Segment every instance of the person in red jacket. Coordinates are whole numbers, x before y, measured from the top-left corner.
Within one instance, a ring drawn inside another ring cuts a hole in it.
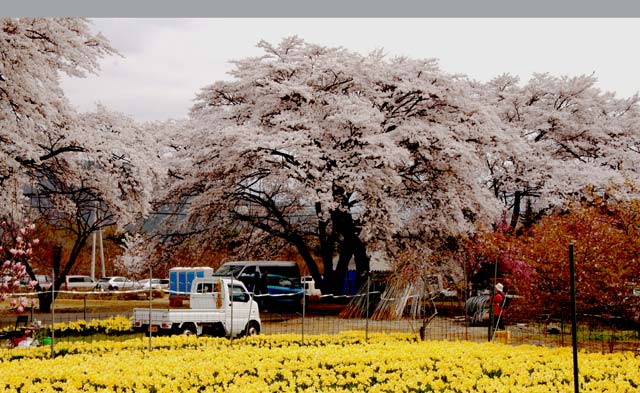
[[[15,338],[13,343],[15,347],[22,348],[27,348],[33,345],[34,341],[35,341],[34,337],[34,333],[31,327],[26,327],[28,328],[25,328],[22,336]]]
[[[496,329],[500,330],[504,330],[504,312],[503,305],[504,307],[505,294],[503,291],[504,287],[501,283],[497,283],[495,287],[495,292],[492,301],[493,308],[494,322],[496,325]]]

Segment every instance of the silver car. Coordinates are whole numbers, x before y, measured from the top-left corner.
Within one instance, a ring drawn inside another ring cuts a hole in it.
[[[109,277],[104,277],[98,280],[95,288],[102,291],[107,290],[128,290],[136,288],[135,282],[125,277],[121,276],[107,276]]]
[[[62,289],[76,291],[74,290],[90,291],[95,287],[96,283],[90,276],[80,275],[66,275],[65,282]]]
[[[161,290],[165,289],[169,289],[169,279],[164,279],[152,278],[151,281],[151,288]],[[140,289],[148,290],[150,285],[149,283],[150,279],[144,279],[137,282],[137,288]]]

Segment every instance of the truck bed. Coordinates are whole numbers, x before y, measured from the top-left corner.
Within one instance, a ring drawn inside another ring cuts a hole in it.
[[[192,322],[197,321],[201,323],[210,323],[224,321],[224,311],[217,309],[151,309],[151,324],[156,325],[169,322],[174,323]],[[145,324],[149,324],[149,319],[150,309],[137,308],[133,310],[133,317],[134,321],[139,321]]]

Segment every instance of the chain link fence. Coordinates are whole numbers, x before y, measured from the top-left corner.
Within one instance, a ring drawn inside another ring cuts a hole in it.
[[[495,341],[513,345],[527,344],[554,347],[572,345],[571,321],[545,316],[531,316],[530,320],[506,323],[505,330],[496,331],[488,325],[487,312],[489,305],[488,296],[479,296],[466,301],[454,296],[444,297],[440,294],[429,293],[418,296],[406,292],[402,297],[391,298],[377,290],[364,291],[352,296],[334,295],[306,296],[299,302],[281,301],[292,294],[269,295],[265,294],[254,294],[254,298],[267,306],[260,313],[262,324],[261,334],[287,334],[300,337],[301,342],[307,335],[330,334],[346,331],[359,331],[367,333],[406,333],[427,340],[471,341],[478,342]],[[141,300],[153,308],[169,308],[166,295],[151,300],[139,299],[146,294],[141,291],[94,292],[61,291],[57,302],[70,299],[76,305],[63,311],[54,309],[54,314],[43,314],[32,308],[22,314],[29,316],[29,322],[40,321],[43,326],[51,326],[52,322],[59,323],[104,319],[118,315],[131,318],[133,307],[140,307]],[[580,349],[606,352],[627,351],[640,355],[640,329],[637,323],[603,315],[586,315],[578,313],[577,341]],[[11,329],[16,323],[16,314],[6,314],[0,317],[0,328]],[[132,338],[132,333],[106,337],[86,337],[87,341],[104,339],[121,340]],[[117,304],[119,309],[109,310],[106,304]],[[386,313],[379,312],[381,304],[386,304]],[[22,293],[21,296],[37,296],[37,293]],[[61,341],[72,340],[72,337],[60,337]]]

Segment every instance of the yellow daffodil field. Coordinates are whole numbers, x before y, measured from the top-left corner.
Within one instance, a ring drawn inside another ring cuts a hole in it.
[[[117,316],[104,319],[95,319],[90,321],[80,320],[70,322],[54,323],[55,333],[58,336],[79,336],[95,334],[110,334],[129,333],[131,330],[131,319],[123,316]]]
[[[110,335],[127,334],[131,333],[131,319],[124,316],[116,316],[103,319],[95,319],[90,321],[80,320],[68,322],[59,322],[54,324],[55,334],[56,337],[74,337],[101,334]],[[14,330],[14,326],[8,326],[0,331],[0,333],[6,333]],[[51,331],[50,326],[45,326],[42,330],[45,334],[50,335]]]
[[[51,347],[46,346],[28,349],[0,349],[0,391],[7,392],[240,392],[473,392],[574,392],[571,348],[554,349],[530,346],[509,346],[504,344],[436,341],[421,341],[410,335],[370,334],[366,339],[364,332],[347,332],[342,334],[307,336],[302,344],[300,335],[263,335],[231,340],[227,339],[188,336],[154,337],[149,351],[149,338],[138,338],[120,341],[76,342],[56,343],[55,349],[57,356],[51,360]],[[640,357],[628,352],[608,354],[580,352],[579,359],[581,392],[640,392]]]

